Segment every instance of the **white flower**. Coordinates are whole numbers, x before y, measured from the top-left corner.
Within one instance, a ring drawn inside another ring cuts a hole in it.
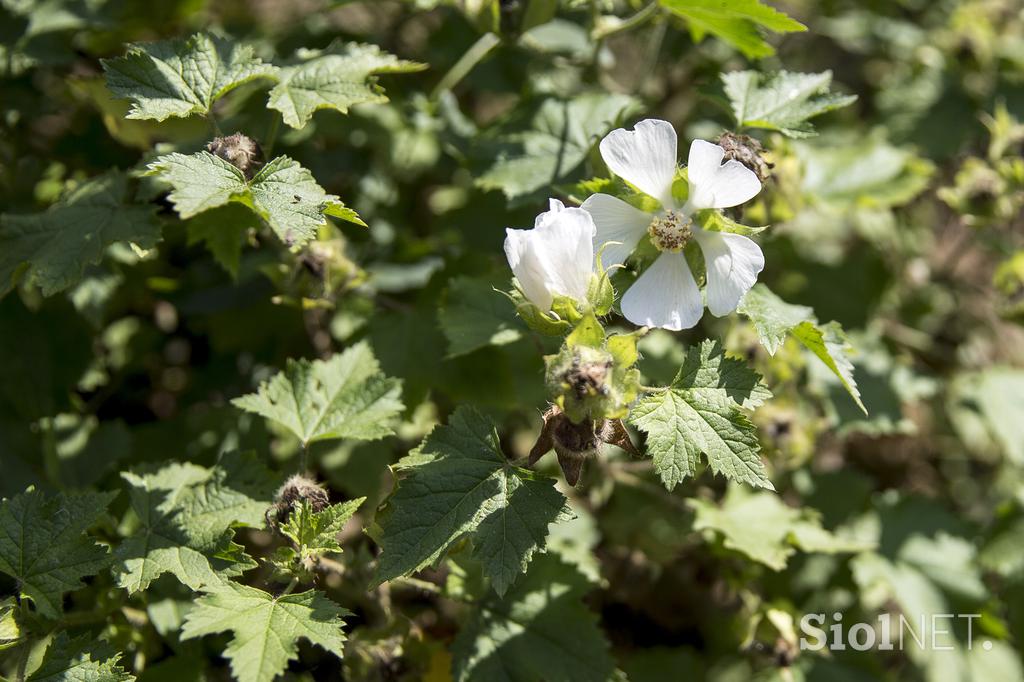
[[[520,288],[529,300],[544,312],[550,311],[555,296],[565,296],[585,305],[594,267],[594,241],[596,230],[592,216],[580,208],[567,208],[558,200],[550,199],[550,210],[537,216],[533,230],[508,229],[504,247],[509,264],[519,283]]]
[[[759,245],[743,235],[703,230],[693,223],[692,216],[697,210],[728,208],[747,202],[761,190],[761,183],[753,172],[733,159],[723,164],[724,148],[702,140],[694,140],[690,146],[688,164],[689,196],[681,208],[672,197],[672,185],[676,170],[677,140],[675,129],[665,121],[648,119],[637,123],[633,131],[615,129],[600,142],[601,154],[611,171],[661,203],[661,209],[651,215],[607,194],[593,194],[581,206],[592,215],[596,226],[595,245],[607,244],[602,254],[604,268],[623,263],[646,233],[661,254],[622,297],[621,305],[624,316],[636,324],[678,330],[695,326],[703,314],[702,296],[682,251],[692,237],[700,245],[707,267],[707,305],[712,314],[720,317],[733,311],[765,265]]]

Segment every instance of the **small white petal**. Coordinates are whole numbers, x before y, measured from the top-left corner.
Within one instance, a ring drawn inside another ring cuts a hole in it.
[[[683,254],[667,252],[660,255],[626,292],[621,301],[622,312],[626,318],[635,324],[663,328],[676,331],[693,327],[699,322],[703,312],[703,304],[700,292]]]
[[[707,305],[712,314],[719,317],[729,314],[736,308],[740,300],[756,282],[758,274],[763,270],[765,263],[763,254],[759,246],[749,238],[737,234],[707,231],[695,228],[693,233],[704,254],[707,270]]]
[[[565,207],[563,203],[559,200],[555,198],[549,198],[549,212],[555,212],[563,210]]]
[[[593,242],[595,227],[590,214],[578,208],[564,208],[549,211],[539,215],[532,230],[506,230],[505,251],[510,266],[527,298],[544,311],[549,310],[555,295],[568,296],[580,302],[585,301],[594,263]]]
[[[594,243],[595,253],[604,247],[601,252],[603,268],[607,269],[613,265],[624,263],[646,231],[652,219],[652,216],[613,196],[601,193],[592,195],[580,206],[593,217],[596,228]],[[609,244],[605,247],[606,242],[621,242],[621,244]]]
[[[733,207],[742,204],[757,195],[761,188],[761,184],[755,173],[736,160],[729,160],[723,165],[724,149],[718,145],[697,139],[691,143],[688,160],[688,177],[690,192],[687,205],[690,210]]]
[[[667,208],[674,207],[671,189],[677,165],[677,137],[673,126],[664,120],[646,119],[636,124],[633,131],[617,129],[608,134],[600,143],[600,152],[610,170],[645,193],[657,199]]]

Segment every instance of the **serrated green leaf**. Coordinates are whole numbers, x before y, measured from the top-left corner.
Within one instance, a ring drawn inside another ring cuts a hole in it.
[[[186,616],[181,636],[183,640],[229,631],[234,635],[222,654],[230,661],[233,675],[240,682],[272,682],[298,654],[298,639],[303,638],[341,658],[346,640],[342,618],[351,614],[316,590],[276,597],[262,590],[235,583],[226,583],[223,588],[200,598]]]
[[[111,172],[90,180],[68,192],[55,204],[43,212],[34,214],[0,214],[0,241],[4,246],[0,253],[0,296],[7,294],[21,279],[40,287],[44,296],[50,296],[81,280],[86,266],[100,262],[107,247],[116,242],[130,242],[147,249],[153,247],[161,237],[161,223],[155,218],[155,207],[128,204],[127,180],[121,173]]]
[[[204,211],[238,201],[264,219],[282,241],[291,246],[304,244],[315,236],[319,227],[326,224],[325,214],[350,220],[356,214],[343,206],[337,196],[325,193],[309,171],[287,156],[277,157],[266,164],[250,179],[229,162],[205,150],[191,155],[175,153],[159,157],[148,166],[149,174],[157,176],[172,186],[168,198],[182,218],[190,218]]]
[[[125,471],[122,476],[129,486],[132,507],[141,522],[141,528],[126,538],[116,551],[114,573],[119,585],[133,593],[146,589],[153,580],[165,573],[170,573],[194,590],[222,583],[225,577],[238,575],[256,565],[232,539],[234,525],[262,527],[275,483],[273,475],[252,456],[232,452],[225,454],[215,467],[207,468],[188,463],[173,463],[145,476]]]
[[[854,95],[847,96],[828,93],[832,78],[831,70],[820,73],[797,73],[781,71],[763,76],[756,71],[735,71],[721,75],[737,124],[742,127],[776,130],[796,139],[816,135],[809,119],[832,110],[847,106],[858,98]]]
[[[93,575],[108,565],[110,560],[107,551],[83,533],[104,511],[118,493],[88,493],[48,497],[39,491],[31,489],[24,493],[0,502],[0,571],[16,579],[21,594],[31,599],[40,613],[49,618],[58,618],[62,612],[62,595],[83,586],[80,578]]]
[[[824,363],[836,376],[861,410],[867,415],[867,410],[860,398],[860,394],[853,376],[853,365],[848,357],[853,351],[840,325],[834,321],[823,325],[818,323],[811,308],[786,303],[763,284],[756,284],[742,299],[736,310],[750,319],[758,333],[762,344],[771,356],[781,347],[787,334],[791,334]]]
[[[246,395],[231,401],[235,406],[247,411],[254,412],[285,426],[305,444],[320,440],[347,438],[362,440],[375,440],[392,434],[394,418],[405,408],[400,399],[402,381],[384,376],[368,343],[362,342],[327,360],[288,360],[286,369],[260,385],[257,393]]]
[[[375,74],[413,72],[428,68],[425,64],[403,60],[385,52],[375,45],[351,43],[332,47],[320,52],[314,52],[300,63],[282,68],[279,73],[279,81],[270,92],[268,107],[281,112],[285,123],[294,128],[303,128],[317,110],[328,108],[344,114],[354,104],[389,101],[378,84]]]
[[[525,130],[509,130],[498,139],[500,150],[488,150],[487,159],[496,159],[477,180],[477,184],[484,189],[500,189],[510,200],[562,181],[583,162],[590,149],[624,117],[636,109],[636,101],[628,96],[615,94],[585,94],[571,100],[547,99],[540,104]]]
[[[496,291],[487,281],[466,277],[456,277],[450,282],[446,302],[439,312],[439,324],[448,342],[448,356],[453,357],[466,354],[489,345],[499,346],[518,341],[522,336],[515,314],[515,310],[506,297]]]
[[[277,68],[256,57],[252,47],[207,34],[198,33],[188,38],[145,44],[131,44],[123,57],[102,61],[109,89],[116,97],[132,100],[132,107],[126,118],[162,121],[170,117],[185,117],[195,114],[207,115],[216,101],[233,89],[254,79],[274,76]]]
[[[720,505],[703,500],[691,499],[686,502],[696,511],[694,530],[712,530],[722,535],[725,548],[739,552],[775,571],[784,569],[790,556],[797,551],[824,553],[840,553],[866,551],[874,547],[873,543],[839,537],[823,528],[818,513],[807,508],[799,509],[788,506],[775,494],[749,491],[738,486],[732,486]]]
[[[698,346],[691,348],[672,384],[673,388],[678,387],[687,390],[699,390],[705,393],[712,391],[724,392],[728,397],[741,406],[748,409],[759,407],[772,397],[772,393],[762,381],[760,375],[739,358],[726,355],[719,341],[706,340]]]
[[[65,631],[56,636],[47,649],[39,667],[26,677],[26,682],[130,682],[136,679],[133,675],[126,673],[119,663],[120,653],[115,650],[113,646],[85,635],[71,640]]]
[[[759,58],[773,55],[776,51],[762,38],[759,27],[780,33],[807,31],[806,26],[758,0],[659,0],[662,6],[685,19],[695,41],[700,41],[708,32],[734,46],[749,58]]]
[[[379,519],[382,530],[380,542],[382,549],[376,580],[381,582],[416,571],[436,561],[459,539],[468,536],[474,541],[474,556],[481,561],[497,592],[502,595],[525,569],[536,552],[544,548],[550,524],[571,515],[563,495],[555,489],[553,481],[512,465],[502,453],[493,423],[471,407],[459,407],[452,416],[448,425],[435,428],[416,451],[415,465],[405,468],[397,489]]]
[[[338,553],[343,551],[336,537],[361,504],[366,500],[365,496],[357,499],[329,506],[318,512],[314,511],[307,500],[303,500],[301,504],[295,507],[286,522],[280,526],[280,532],[292,540],[298,548],[300,557],[304,558],[313,557],[328,553]]]
[[[492,595],[480,603],[461,630],[452,646],[454,679],[458,682],[502,680],[510,682],[530,682],[541,679],[569,682],[588,682],[609,679],[614,669],[607,642],[597,625],[596,618],[581,601],[591,586],[585,577],[552,554],[536,557],[527,573],[501,598]]]
[[[705,454],[713,471],[730,479],[774,490],[759,454],[760,447],[756,429],[740,406],[755,407],[772,395],[756,373],[737,360],[725,357],[719,342],[709,340],[688,351],[682,368],[670,387],[641,398],[630,412],[629,422],[647,434],[647,451],[654,459],[655,468],[667,488],[672,489],[685,478],[695,475],[701,453]]]

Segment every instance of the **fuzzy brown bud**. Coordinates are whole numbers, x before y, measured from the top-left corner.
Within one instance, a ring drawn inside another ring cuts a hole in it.
[[[303,500],[308,501],[313,511],[318,512],[328,507],[330,503],[328,491],[314,480],[302,475],[296,474],[287,479],[275,494],[274,503],[266,512],[266,519],[269,527],[275,528],[280,524],[285,522],[298,504]]]
[[[238,132],[224,137],[217,137],[207,144],[207,151],[227,161],[244,173],[247,179],[251,179],[263,164],[263,152],[257,141]]]
[[[754,138],[747,135],[724,132],[716,143],[725,150],[724,160],[736,160],[754,172],[762,183],[766,181],[770,175],[773,164],[766,162],[764,155],[764,150],[760,142]]]

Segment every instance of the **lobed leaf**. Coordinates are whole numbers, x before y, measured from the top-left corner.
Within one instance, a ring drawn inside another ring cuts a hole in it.
[[[503,594],[530,562],[534,554],[544,548],[550,523],[572,516],[563,495],[555,489],[553,480],[536,476],[533,472],[513,466],[502,453],[493,423],[472,408],[460,407],[453,414],[448,425],[435,428],[407,462],[397,489],[380,517],[382,553],[375,580],[381,582],[413,572],[435,562],[460,539],[470,536],[474,543],[474,555],[481,561],[497,593]]]
[[[257,393],[244,396],[231,401],[236,407],[259,414],[286,427],[305,444],[320,440],[343,438],[374,440],[391,435],[394,418],[405,408],[400,399],[401,380],[385,377],[368,343],[362,342],[327,360],[288,360],[286,369],[260,385]]]
[[[270,92],[268,107],[281,112],[284,122],[294,128],[303,128],[318,109],[332,109],[345,114],[352,105],[363,103],[376,103],[388,101],[375,76],[384,73],[405,73],[418,71],[428,68],[426,64],[403,60],[385,52],[375,45],[350,43],[331,47],[321,52],[315,52],[305,60],[293,65],[281,68],[278,82]]]
[[[188,463],[171,463],[150,474],[121,473],[128,486],[132,507],[142,527],[125,539],[115,552],[114,574],[119,585],[132,593],[145,590],[153,580],[166,573],[171,573],[182,583],[196,590],[221,584],[226,577],[236,576],[256,565],[232,539],[234,526],[262,527],[276,481],[274,476],[251,455],[232,452],[224,455],[215,467],[207,468]]]
[[[642,397],[630,411],[629,422],[647,434],[647,450],[654,460],[654,466],[666,487],[672,489],[683,480],[696,474],[702,452],[706,456],[713,471],[733,480],[774,490],[759,454],[760,447],[756,428],[740,408],[760,405],[771,395],[756,373],[737,360],[726,357],[719,342],[708,340],[688,351],[679,373],[669,388]]]
[[[774,55],[775,51],[762,37],[759,27],[778,33],[798,32],[807,31],[807,27],[783,13],[757,0],[659,0],[662,6],[686,20],[693,38],[698,42],[710,33],[731,44],[749,58],[760,58]]]
[[[102,61],[108,87],[116,97],[132,100],[132,107],[126,118],[162,121],[170,117],[186,117],[194,114],[207,115],[216,101],[235,88],[254,79],[274,77],[278,69],[255,56],[253,47],[204,33],[198,33],[188,38],[145,44],[130,45],[125,56]]]
[[[152,206],[132,205],[127,202],[128,190],[125,176],[117,172],[110,172],[86,182],[62,196],[58,202],[40,214],[0,214],[0,242],[5,246],[0,253],[0,296],[4,296],[21,280],[39,286],[45,297],[66,289],[80,280],[87,266],[101,261],[107,247],[117,242],[129,242],[146,249],[153,247],[161,238],[161,225]]]
[[[298,639],[303,638],[341,658],[345,641],[342,618],[351,614],[316,590],[276,597],[262,590],[235,583],[226,583],[222,588],[197,600],[193,609],[186,615],[181,637],[185,640],[229,631],[233,635],[223,654],[230,661],[233,675],[239,682],[272,682],[298,654]]]
[[[354,212],[346,208],[335,195],[327,194],[308,170],[287,156],[277,157],[263,166],[249,179],[237,168],[227,161],[206,151],[201,151],[191,155],[175,153],[159,157],[148,166],[149,173],[167,182],[172,187],[168,197],[182,218],[190,218],[205,211],[235,202],[245,205],[267,222],[280,239],[290,246],[302,245],[315,237],[319,228],[327,223],[325,216],[329,215],[362,224]]]
[[[781,71],[766,75],[753,71],[735,71],[721,75],[738,126],[776,130],[792,138],[805,138],[816,134],[808,120],[823,113],[847,106],[858,98],[854,95],[846,96],[827,92],[833,78],[831,70],[820,73],[797,73]]]
[[[0,571],[16,579],[20,593],[32,600],[40,614],[48,618],[58,618],[62,612],[62,596],[83,586],[82,577],[94,575],[109,564],[110,559],[106,550],[83,533],[106,509],[118,493],[86,493],[69,495],[59,494],[49,497],[33,488],[19,495],[0,501]]]

